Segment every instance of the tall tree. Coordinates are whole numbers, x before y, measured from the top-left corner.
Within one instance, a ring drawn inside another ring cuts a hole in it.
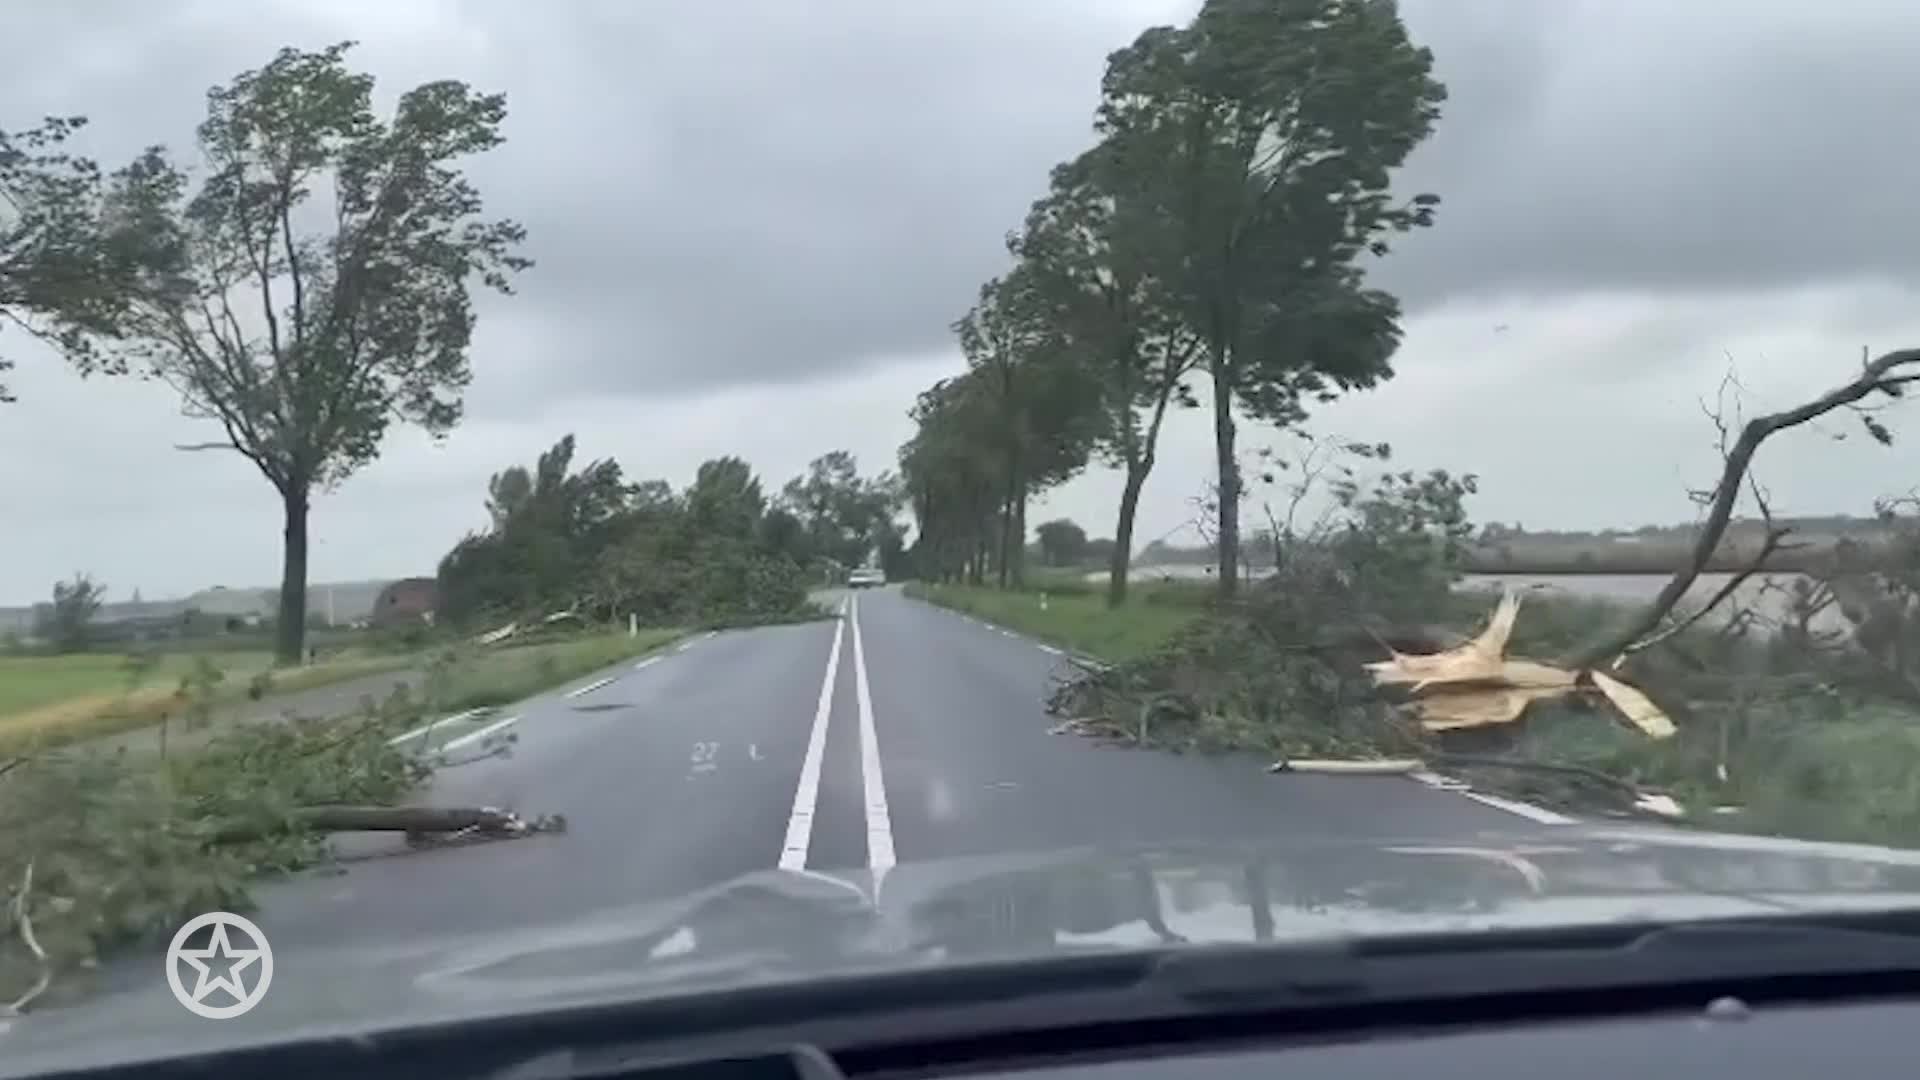
[[[953,326],[971,369],[983,419],[972,431],[995,461],[999,484],[999,523],[996,564],[1000,586],[1022,584],[1026,504],[1031,493],[1064,482],[1084,467],[1099,420],[1097,393],[1057,329],[1043,289],[1024,265],[1011,272],[982,286],[978,303]]]
[[[491,476],[488,485],[489,532],[466,537],[440,562],[439,575],[442,613],[452,622],[463,622],[483,613],[501,615],[536,607],[570,607],[578,601],[582,581],[599,552],[630,524],[628,517],[637,512],[633,495],[637,489],[624,483],[620,466],[610,458],[593,461],[577,471],[571,467],[577,443],[570,433],[540,455],[532,469],[515,465]]]
[[[990,437],[993,426],[990,395],[983,389],[979,371],[941,381],[919,395],[910,414],[917,424],[915,434],[900,450],[901,475],[908,504],[918,524],[913,556],[916,574],[935,580],[982,580],[988,564],[1001,479]]]
[[[1089,543],[1087,535],[1082,527],[1069,519],[1057,519],[1040,524],[1035,531],[1045,561],[1049,566],[1058,567],[1074,565],[1086,556]]]
[[[50,117],[34,128],[0,132],[0,329],[19,328],[77,359],[97,359],[97,340],[120,335],[131,296],[145,277],[170,270],[178,253],[164,222],[115,197],[93,160],[65,152],[64,143],[87,122],[83,117]],[[133,168],[151,168],[156,157],[151,153]],[[14,399],[0,382],[0,404]],[[0,374],[12,364],[0,355]]]
[[[1184,320],[1160,277],[1159,259],[1170,251],[1165,220],[1137,178],[1105,144],[1054,170],[1050,194],[1035,204],[1014,250],[1044,296],[1052,320],[1097,389],[1100,416],[1092,428],[1095,450],[1125,474],[1109,563],[1108,605],[1116,607],[1125,601],[1134,523],[1143,487],[1156,462],[1158,436],[1170,404],[1196,405],[1185,380],[1199,360],[1198,337]]]
[[[77,573],[71,581],[57,581],[52,588],[52,604],[45,610],[39,633],[53,643],[59,652],[74,652],[85,648],[92,637],[93,624],[105,595],[105,586],[83,573]]]
[[[859,564],[875,554],[883,534],[902,506],[898,479],[889,473],[866,479],[859,474],[857,461],[849,451],[834,450],[811,461],[805,474],[786,483],[779,501],[804,525],[812,553],[833,559],[846,567]]]
[[[1210,380],[1219,496],[1219,588],[1229,596],[1237,586],[1241,484],[1236,461],[1234,408],[1285,424],[1300,416],[1305,401],[1386,378],[1397,339],[1397,305],[1389,295],[1363,288],[1361,259],[1385,253],[1389,234],[1430,223],[1436,197],[1422,194],[1397,204],[1390,190],[1391,171],[1431,132],[1446,92],[1431,76],[1431,54],[1410,42],[1393,0],[1208,0],[1188,28],[1152,28],[1109,59],[1097,124],[1107,150],[1169,227],[1163,278],[1199,339]]]
[[[694,482],[686,491],[685,502],[693,527],[705,534],[750,541],[755,535],[766,506],[762,485],[746,461],[737,457],[727,456],[703,462],[698,468]]]
[[[184,260],[175,272],[148,275],[125,325],[139,339],[122,358],[142,363],[182,394],[188,415],[217,421],[225,438],[205,446],[238,451],[272,484],[282,501],[285,537],[276,651],[283,662],[299,658],[304,641],[308,516],[312,491],[330,489],[377,456],[388,426],[398,419],[442,435],[460,420],[474,320],[469,281],[507,293],[510,275],[530,264],[516,253],[525,231],[512,221],[483,221],[481,196],[455,163],[500,144],[506,99],[451,80],[426,83],[400,94],[390,120],[375,116],[372,77],[347,70],[345,42],[316,52],[283,49],[270,63],[209,91],[207,116],[197,134],[208,173],[191,198],[183,175],[155,161],[117,177],[114,198],[166,222]]]

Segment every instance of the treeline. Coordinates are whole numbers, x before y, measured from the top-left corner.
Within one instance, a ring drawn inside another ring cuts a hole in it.
[[[1052,170],[1046,189],[1007,243],[1013,266],[981,287],[975,304],[954,326],[968,369],[922,393],[912,413],[919,427],[899,454],[906,495],[918,524],[912,562],[924,577],[1019,585],[1026,570],[1027,502],[1095,462],[1123,470],[1125,478],[1114,521],[1108,602],[1123,603],[1135,516],[1169,408],[1207,407],[1214,418],[1217,587],[1231,595],[1240,578],[1242,474],[1235,414],[1283,426],[1304,420],[1308,406],[1387,379],[1400,337],[1398,301],[1366,283],[1365,270],[1397,233],[1429,224],[1438,201],[1433,195],[1395,196],[1391,174],[1435,125],[1445,93],[1388,0],[1209,0],[1187,26],[1152,28],[1109,57],[1094,122],[1095,146]]]
[[[575,440],[571,433],[541,455],[531,469],[516,465],[491,476],[487,490],[488,528],[465,537],[443,558],[438,569],[439,617],[460,627],[565,611],[592,618],[666,624],[775,617],[805,612],[807,587],[830,580],[841,569],[877,558],[897,573],[904,569],[899,483],[891,474],[862,478],[853,455],[841,450],[823,455],[771,497],[745,460],[729,455],[704,462],[683,491],[660,479],[629,483],[618,461],[602,458],[574,468]]]

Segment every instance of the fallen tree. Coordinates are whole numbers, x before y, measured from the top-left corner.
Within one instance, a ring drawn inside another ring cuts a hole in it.
[[[1799,585],[1804,603],[1841,607],[1850,629],[1815,651],[1805,610],[1795,628],[1742,596],[1782,586],[1764,580],[1773,557],[1793,549],[1751,467],[1769,437],[1839,411],[1852,412],[1876,442],[1893,439],[1876,415],[1920,375],[1920,350],[1900,350],[1863,363],[1859,376],[1799,406],[1728,424],[1722,410],[1709,412],[1721,433],[1722,468],[1714,485],[1697,495],[1705,513],[1688,560],[1647,604],[1634,607],[1565,598],[1505,599],[1485,623],[1485,602],[1451,593],[1466,527],[1459,501],[1470,486],[1450,483],[1445,474],[1390,474],[1364,495],[1346,468],[1335,470],[1333,511],[1303,536],[1291,533],[1292,512],[1272,514],[1276,570],[1241,601],[1218,606],[1160,651],[1130,663],[1076,672],[1057,686],[1048,703],[1060,732],[1177,750],[1249,750],[1271,755],[1286,770],[1369,772],[1440,769],[1507,793],[1587,810],[1713,813],[1715,825],[1841,839],[1920,843],[1920,800],[1905,779],[1920,763],[1920,570],[1920,529]],[[1750,498],[1765,524],[1765,542],[1703,605],[1681,606],[1717,551],[1742,497]]]
[[[251,907],[250,887],[263,876],[294,872],[329,859],[332,837],[341,832],[393,831],[414,845],[512,838],[565,829],[560,816],[527,818],[502,808],[405,805],[439,762],[396,738],[436,711],[403,690],[355,716],[245,725],[217,735],[197,750],[160,756],[69,750],[22,756],[0,765],[0,888],[4,888],[6,920],[0,926],[0,1008],[20,1009],[85,993],[90,973],[108,949],[163,941],[187,918],[208,910],[246,911]]]

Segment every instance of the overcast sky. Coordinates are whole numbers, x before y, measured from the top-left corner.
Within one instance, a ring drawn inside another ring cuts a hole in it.
[[[0,73],[0,127],[24,127],[46,112],[90,115],[83,149],[112,164],[152,141],[188,151],[206,90],[290,44],[313,48],[350,36],[383,95],[442,76],[509,94],[508,143],[470,166],[494,213],[523,220],[537,263],[514,296],[482,303],[466,423],[442,445],[396,431],[380,461],[315,503],[315,580],[430,574],[442,552],[483,519],[485,478],[573,431],[584,457],[616,456],[632,476],[686,483],[702,458],[740,453],[776,488],[823,450],[850,448],[870,471],[892,466],[914,394],[962,364],[946,327],[1003,261],[1001,242],[1058,161],[1084,147],[1104,56],[1149,25],[1184,19],[1195,5],[1177,0],[777,0],[524,3],[486,0],[208,0],[165,3],[4,0],[0,28],[15,45]],[[1546,528],[1685,521],[1717,461],[1700,406],[1732,359],[1754,411],[1790,404],[1846,376],[1861,354],[1920,340],[1920,153],[1909,118],[1920,101],[1920,8],[1904,0],[1687,4],[1641,0],[1407,0],[1404,13],[1452,92],[1438,130],[1401,179],[1444,198],[1436,227],[1404,242],[1380,275],[1409,308],[1395,381],[1320,412],[1313,429],[1395,444],[1404,463],[1478,472],[1474,516]],[[17,333],[0,334],[19,404],[0,407],[0,604],[41,600],[56,577],[87,570],[123,597],[277,581],[280,523],[272,491],[239,457],[169,449],[208,437],[158,384],[79,380]],[[1886,451],[1839,422],[1770,443],[1758,466],[1782,511],[1865,513],[1874,496],[1920,483],[1920,419],[1893,417],[1913,437]],[[1176,417],[1141,509],[1139,541],[1179,535],[1210,469],[1205,415]],[[1096,471],[1047,497],[1031,520],[1064,514],[1109,535],[1118,478]]]

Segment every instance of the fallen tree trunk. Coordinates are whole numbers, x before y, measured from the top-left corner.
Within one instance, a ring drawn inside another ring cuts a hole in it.
[[[286,824],[296,829],[321,832],[401,832],[413,835],[471,832],[488,835],[519,835],[534,831],[556,831],[564,826],[562,818],[544,818],[529,822],[510,810],[492,807],[448,807],[319,806],[295,809]],[[217,837],[222,843],[257,839],[271,830],[255,824],[231,828]]]

